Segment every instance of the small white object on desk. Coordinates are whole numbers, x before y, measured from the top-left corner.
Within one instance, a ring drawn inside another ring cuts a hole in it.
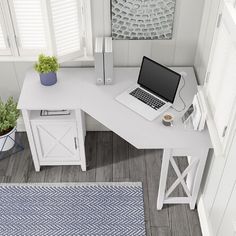
[[[165,113],[162,118],[162,121],[163,125],[168,126],[172,126],[173,125],[173,121],[174,119],[173,115],[168,113],[169,114]]]
[[[104,58],[103,49],[104,51],[103,44],[103,37],[97,37],[95,40],[95,49],[94,53],[95,65],[95,72],[96,78],[95,76],[96,84],[99,85],[104,85],[105,81],[104,80]]]
[[[112,41],[112,37],[105,37],[105,41],[104,58],[104,63],[105,85],[109,85],[113,83],[113,56]]]
[[[204,96],[202,91],[200,89],[197,94],[198,95],[198,99],[201,111],[201,120],[199,124],[199,131],[202,131],[204,128],[206,123],[207,115],[207,108],[205,103],[204,102]]]
[[[194,110],[192,116],[191,114],[193,125],[194,130],[201,131],[204,129],[206,121],[206,109],[202,101],[201,102],[200,92],[199,92],[194,96],[193,103],[193,108]]]
[[[194,130],[198,130],[200,121],[201,121],[201,111],[199,103],[197,93],[194,97],[193,102],[193,106],[194,110],[192,115],[192,119],[193,125]]]

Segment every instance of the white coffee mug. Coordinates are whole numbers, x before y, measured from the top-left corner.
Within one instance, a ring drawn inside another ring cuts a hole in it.
[[[173,126],[173,122],[174,118],[172,114],[164,114],[162,118],[162,121],[163,125],[168,126]]]

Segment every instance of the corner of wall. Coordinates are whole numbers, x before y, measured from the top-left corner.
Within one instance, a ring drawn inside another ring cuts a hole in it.
[[[24,117],[20,116],[17,121],[17,131],[20,132],[25,132],[26,130],[25,129],[24,120],[23,122],[23,118]]]
[[[197,209],[199,217],[200,224],[203,236],[214,236],[212,232],[213,232],[212,229],[211,223],[210,223],[208,214],[205,208],[204,202],[202,194],[201,194],[198,201],[197,205]]]

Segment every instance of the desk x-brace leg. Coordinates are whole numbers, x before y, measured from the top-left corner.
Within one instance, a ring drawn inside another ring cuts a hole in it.
[[[174,149],[164,149],[161,171],[159,188],[157,202],[157,209],[161,210],[164,204],[190,204],[190,209],[194,209],[196,202],[198,194],[203,173],[208,153],[209,149],[207,148],[203,148],[200,150],[196,150]],[[174,159],[174,156],[178,157],[179,156],[188,156],[188,160],[189,164],[183,172],[180,171]],[[167,182],[169,166],[170,162],[177,176],[176,180],[166,192],[166,184]],[[181,184],[186,194],[186,197],[169,197],[174,190],[179,184]],[[186,181],[184,180],[187,176]]]

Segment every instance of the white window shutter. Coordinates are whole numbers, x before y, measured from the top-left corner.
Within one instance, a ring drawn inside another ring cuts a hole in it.
[[[225,137],[224,132],[225,127],[228,125],[230,118],[232,114],[233,106],[235,102],[236,94],[236,77],[235,73],[236,57],[236,50],[235,43],[229,36],[223,23],[219,35],[219,45],[218,45],[221,49],[222,54],[217,55],[222,58],[221,63],[215,65],[222,69],[220,74],[217,76],[221,77],[215,84],[211,79],[209,82],[210,87],[209,94],[211,100],[214,105],[215,109],[214,114],[214,118],[221,142],[223,142]],[[220,37],[221,32],[226,37]]]
[[[0,55],[2,56],[11,55],[11,52],[9,43],[9,39],[7,34],[5,22],[3,14],[1,2],[0,4]]]
[[[10,7],[16,38],[16,42],[18,47],[19,55],[22,56],[26,56],[30,55],[31,56],[36,55],[42,52],[47,52],[46,25],[46,21],[44,15],[43,9],[42,0],[9,0]]]
[[[235,72],[236,58],[236,25],[233,14],[235,10],[232,11],[232,6],[226,4],[223,10],[221,23],[215,34],[214,39],[214,47],[211,53],[211,60],[209,68],[210,74],[207,85],[207,94],[209,103],[211,107],[213,117],[220,141],[224,151],[227,144],[227,141],[230,134],[229,130],[231,125],[233,116],[233,112],[236,108],[236,76]]]
[[[84,51],[83,42],[82,37],[83,39],[82,20],[82,11],[81,0],[50,0],[51,19],[51,30],[53,33],[53,37],[52,37],[54,45],[53,44],[54,50],[54,54],[59,57],[60,61],[69,60],[74,59],[83,55]]]

